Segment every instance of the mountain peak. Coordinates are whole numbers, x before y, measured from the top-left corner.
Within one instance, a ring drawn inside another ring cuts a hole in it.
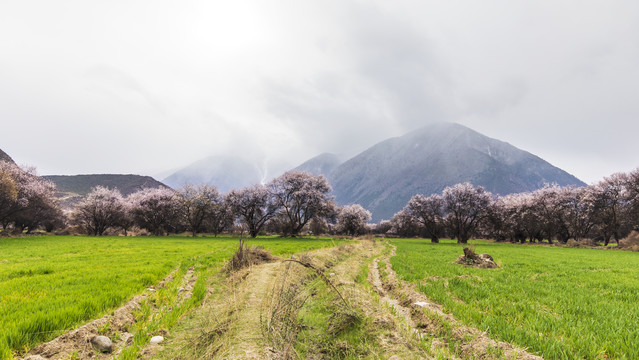
[[[462,125],[454,123],[437,123],[414,130],[402,136],[382,141],[344,163],[334,170],[329,178],[339,204],[359,203],[373,213],[373,221],[387,219],[402,208],[414,194],[428,195],[441,192],[445,187],[466,181],[484,187],[489,191],[501,195],[535,190],[547,183],[556,183],[560,185],[585,185],[580,180],[538,157],[502,141],[490,138]]]

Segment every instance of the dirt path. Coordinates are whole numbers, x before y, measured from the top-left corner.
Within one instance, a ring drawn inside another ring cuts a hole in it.
[[[311,268],[292,262],[280,261],[253,266],[229,276],[190,321],[172,341],[170,351],[158,354],[158,358],[175,359],[300,359],[294,348],[298,331],[308,326],[298,322],[297,310],[304,306],[295,304],[296,299],[310,299],[314,296],[313,279],[319,279],[314,271],[320,270],[332,284],[326,291],[333,292],[333,285],[341,294],[334,299],[338,304],[343,296],[348,306],[364,314],[364,321],[374,324],[368,334],[376,339],[363,350],[366,358],[392,359],[515,359],[536,360],[541,359],[509,344],[496,342],[477,330],[464,326],[408,284],[398,281],[389,261],[394,253],[385,242],[361,241],[356,244],[318,250],[298,256],[297,260],[311,264]],[[321,347],[311,351],[311,358],[326,359]],[[363,282],[359,276],[363,267],[368,267],[368,277]],[[287,314],[282,318],[271,318],[274,309]],[[283,298],[282,294],[293,294],[293,297]],[[441,328],[452,329],[447,333],[442,333]],[[294,306],[281,306],[282,301]],[[318,341],[326,334],[318,334]]]
[[[238,359],[265,359],[270,356],[266,352],[267,347],[263,339],[260,320],[260,310],[278,269],[283,265],[279,262],[275,263],[264,264],[253,268],[248,275],[235,290],[233,296],[236,307],[234,311],[237,315],[235,319],[235,325],[238,330],[241,330],[241,334],[235,338],[234,345],[235,351],[231,351],[227,354],[229,358]]]
[[[211,294],[204,302],[201,307],[195,310],[178,328],[172,331],[173,335],[167,342],[165,351],[158,352],[154,358],[179,359],[194,359],[198,358],[215,359],[268,359],[272,356],[263,338],[260,312],[265,298],[279,270],[283,265],[280,261],[252,266],[247,269],[240,270],[228,276],[219,274],[219,279],[225,278],[210,290]]]
[[[316,278],[315,272],[295,262],[279,260],[272,263],[257,265],[230,275],[223,285],[205,303],[183,326],[166,352],[159,354],[161,358],[180,359],[205,358],[210,359],[277,359],[296,358],[290,343],[283,339],[275,344],[269,337],[267,328],[279,326],[272,317],[273,309],[279,305],[286,306],[291,299],[282,299],[278,297],[282,291],[288,294],[291,287],[295,288],[303,293],[302,297],[308,296],[308,292],[304,288],[304,282]],[[352,284],[353,269],[348,265],[341,270],[337,269],[348,256],[343,254],[349,247],[316,250],[294,258],[311,262],[314,267],[321,269],[343,292],[347,282]],[[274,336],[293,336],[293,342],[295,334],[277,332]]]

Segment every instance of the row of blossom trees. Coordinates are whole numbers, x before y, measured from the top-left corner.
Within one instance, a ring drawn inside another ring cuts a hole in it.
[[[195,235],[203,232],[216,234],[232,230],[239,224],[253,238],[263,231],[295,236],[303,232],[357,235],[372,231],[381,234],[427,237],[437,243],[442,236],[455,237],[461,244],[473,237],[483,237],[516,242],[535,241],[562,242],[590,238],[608,245],[613,240],[617,242],[639,227],[639,169],[629,173],[614,174],[593,185],[581,187],[548,185],[534,192],[497,196],[467,182],[448,187],[439,194],[413,196],[402,210],[391,219],[370,227],[371,213],[357,204],[338,207],[330,195],[332,189],[324,176],[292,171],[284,174],[265,185],[255,185],[221,195],[213,185],[194,186],[187,185],[176,191],[168,188],[145,189],[124,198],[118,190],[96,187],[80,202],[68,217],[64,215],[55,196],[55,185],[37,176],[33,169],[23,169],[10,162],[0,161],[0,226],[28,232],[41,228],[50,231],[68,224],[78,225],[91,235],[102,235],[109,230],[127,233],[135,227],[156,235],[188,231]]]
[[[372,215],[357,204],[338,208],[330,195],[331,188],[324,176],[292,171],[284,174],[265,185],[255,185],[221,195],[215,187],[207,185],[195,186],[187,185],[176,191],[167,188],[145,189],[124,198],[117,190],[97,187],[77,205],[71,217],[73,223],[80,226],[92,235],[102,235],[109,229],[126,232],[135,226],[156,235],[174,232],[188,231],[194,235],[204,232],[217,234],[232,229],[235,224],[241,224],[250,236],[255,237],[261,232],[267,230],[285,235],[297,236],[306,228],[314,229],[315,233],[334,231],[355,236],[368,230],[367,224]]]
[[[580,240],[590,238],[608,245],[611,240],[618,242],[639,226],[639,169],[629,173],[616,173],[593,185],[581,187],[568,186],[564,187],[548,185],[536,191],[496,197],[483,189],[467,183],[447,187],[442,193],[428,196],[414,195],[402,210],[395,214],[390,221],[379,223],[377,231],[387,232],[402,236],[428,236],[435,244],[443,236],[455,237],[460,243],[466,243],[471,237],[478,236],[515,242],[536,241],[547,241],[551,243],[555,240],[565,243],[570,239]]]
[[[139,191],[124,198],[118,190],[98,186],[91,191],[75,208],[70,217],[71,223],[82,227],[88,234],[97,236],[102,235],[108,230],[121,230],[126,234],[132,227],[136,226],[156,235],[161,235],[176,230],[180,224],[181,205],[176,192],[168,188],[150,188]]]

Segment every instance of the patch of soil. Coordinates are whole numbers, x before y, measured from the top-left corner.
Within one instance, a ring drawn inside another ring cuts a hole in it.
[[[116,330],[121,332],[120,338],[116,339],[111,338],[115,348],[123,348],[126,344],[132,340],[132,335],[127,332],[128,325],[132,324],[135,320],[132,312],[139,307],[140,302],[145,299],[147,294],[135,297],[122,307],[116,310],[113,314],[93,321],[77,329],[68,332],[46,343],[41,344],[30,351],[27,355],[38,355],[46,359],[63,359],[68,358],[70,354],[77,352],[79,358],[86,359],[109,359],[113,357],[113,354],[102,354],[97,352],[90,343],[91,339],[99,334],[101,330],[109,326],[111,330]]]

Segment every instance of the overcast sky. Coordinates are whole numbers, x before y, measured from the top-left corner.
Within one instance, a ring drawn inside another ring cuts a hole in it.
[[[145,1],[54,1],[4,0],[0,4],[0,147],[20,163],[36,166],[41,174],[124,173],[159,175],[211,155],[239,154],[258,157],[277,167],[294,166],[324,151],[351,156],[379,141],[437,121],[454,121],[533,153],[589,183],[617,171],[629,171],[639,166],[639,3],[635,1],[510,1],[353,1],[349,0]]]

